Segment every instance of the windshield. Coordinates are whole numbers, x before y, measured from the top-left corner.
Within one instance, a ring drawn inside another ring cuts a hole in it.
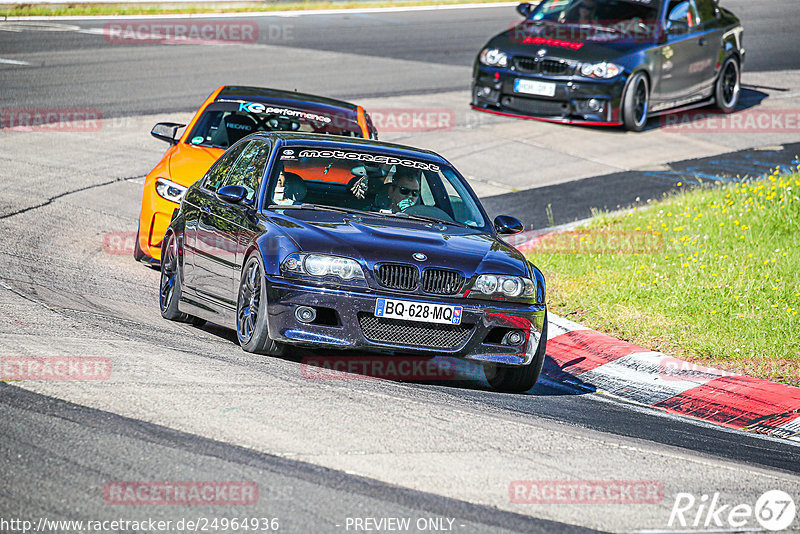
[[[658,0],[543,0],[530,15],[529,20],[534,21],[554,22],[561,24],[583,24],[605,26],[610,26],[622,22],[635,22],[650,23],[657,19]]]
[[[268,196],[271,205],[318,207],[380,213],[390,216],[411,217],[481,228],[486,226],[486,221],[462,180],[452,168],[420,160],[407,159],[355,150],[332,150],[300,148],[283,148],[278,157],[278,162],[270,177]]]
[[[323,113],[253,102],[214,102],[206,108],[187,139],[187,143],[195,145],[227,148],[247,135],[260,131],[283,131],[330,134],[352,137],[363,137],[362,131],[355,118],[343,110],[332,113]]]

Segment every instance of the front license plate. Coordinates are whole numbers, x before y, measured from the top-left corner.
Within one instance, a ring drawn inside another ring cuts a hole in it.
[[[389,318],[413,321],[428,322],[456,325],[461,323],[463,307],[410,301],[379,298],[376,302],[375,311],[375,316]]]
[[[514,91],[520,93],[531,94],[535,95],[552,97],[555,96],[556,84],[552,83],[523,79],[515,79],[514,86]]]

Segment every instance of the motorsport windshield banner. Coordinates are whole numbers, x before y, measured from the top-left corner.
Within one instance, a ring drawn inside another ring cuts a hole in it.
[[[349,160],[365,162],[381,165],[397,165],[409,168],[424,170],[435,172],[439,172],[440,168],[438,165],[430,163],[391,156],[359,152],[336,150],[302,149],[296,151],[292,149],[283,149],[280,160],[293,159],[296,157],[301,159],[308,158],[319,158]]]

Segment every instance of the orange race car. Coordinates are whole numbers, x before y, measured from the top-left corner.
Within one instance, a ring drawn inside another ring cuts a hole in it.
[[[171,144],[161,160],[147,175],[144,186],[137,238],[134,249],[134,259],[158,264],[161,256],[161,243],[174,212],[178,207],[186,189],[203,176],[220,155],[231,145],[248,134],[259,131],[285,131],[319,133],[377,139],[377,133],[369,116],[361,106],[342,101],[313,95],[255,87],[221,86],[208,97],[188,125],[173,123],[157,123],[150,134]],[[179,129],[186,127],[180,137],[176,139]]]

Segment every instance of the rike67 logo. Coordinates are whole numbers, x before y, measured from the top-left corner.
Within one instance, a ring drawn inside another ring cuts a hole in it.
[[[745,503],[737,504],[725,503],[717,492],[710,496],[705,494],[698,498],[689,493],[677,493],[667,526],[674,528],[682,528],[701,529],[705,531],[728,531],[745,528],[750,530],[756,527],[753,520],[762,528],[771,531],[783,531],[791,527],[796,517],[796,506],[792,497],[786,492],[779,490],[770,490],[761,495],[753,505]]]

